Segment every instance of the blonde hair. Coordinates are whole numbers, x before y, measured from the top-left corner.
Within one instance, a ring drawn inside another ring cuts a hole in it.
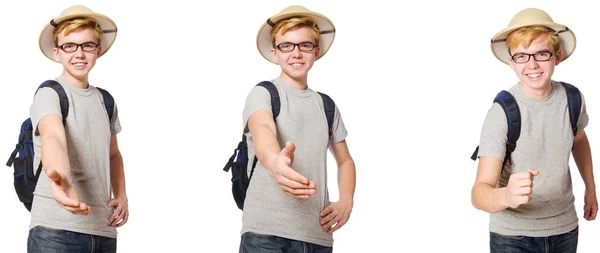
[[[295,30],[299,28],[306,27],[310,28],[312,30],[316,45],[320,44],[319,43],[320,35],[319,28],[314,20],[309,17],[293,17],[281,20],[276,23],[273,27],[271,34],[271,38],[274,48],[275,46],[275,36],[280,30],[282,35],[283,35],[289,31]]]
[[[56,27],[53,33],[53,38],[54,42],[58,47],[58,36],[61,32],[65,31],[65,36],[68,36],[71,32],[75,32],[80,31],[84,29],[90,28],[94,30],[96,37],[96,43],[100,45],[101,39],[102,31],[96,20],[92,18],[84,17],[77,17],[77,18],[66,20],[59,23]]]
[[[545,36],[549,39],[549,46],[551,46],[553,50],[557,50],[560,45],[560,38],[557,33],[553,30],[547,27],[543,26],[530,26],[517,29],[509,34],[506,39],[506,43],[510,55],[510,51],[516,49],[521,43],[524,48],[528,48],[534,40],[540,37]]]

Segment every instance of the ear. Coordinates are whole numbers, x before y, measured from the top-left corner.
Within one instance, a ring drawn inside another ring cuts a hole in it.
[[[563,52],[562,49],[559,49],[555,54],[556,59],[555,60],[555,66],[559,65],[560,62],[562,62],[562,56]]]
[[[55,60],[56,61],[60,62],[59,51],[57,50],[60,50],[56,47],[54,47],[53,50],[53,56]]]
[[[320,55],[320,46],[317,46],[315,50],[314,49],[315,53],[315,59],[318,59]]]
[[[102,52],[102,48],[100,46],[96,49],[97,51],[97,57],[100,57]]]
[[[271,59],[276,62],[277,62],[276,49],[277,48],[272,48],[271,51]]]
[[[511,56],[509,56],[507,60],[507,61],[509,65],[513,70],[514,71],[516,71],[516,67],[514,62],[513,61]]]

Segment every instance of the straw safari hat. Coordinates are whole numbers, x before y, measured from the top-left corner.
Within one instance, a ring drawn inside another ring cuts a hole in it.
[[[257,46],[259,51],[264,58],[273,63],[278,64],[271,59],[271,49],[274,47],[271,39],[271,31],[276,23],[281,20],[293,17],[300,17],[304,16],[312,18],[318,26],[320,33],[319,48],[320,46],[320,54],[316,60],[320,59],[329,49],[333,42],[335,35],[335,26],[327,17],[319,13],[313,12],[302,6],[294,5],[295,6],[290,6],[284,9],[279,13],[271,17],[260,27],[257,37]]]
[[[63,21],[79,17],[87,17],[95,19],[102,31],[101,44],[101,50],[100,57],[107,52],[115,41],[117,33],[117,25],[109,18],[101,14],[93,12],[92,10],[87,7],[80,5],[75,5],[65,9],[59,16],[51,20],[41,31],[39,39],[39,45],[42,52],[46,57],[56,62],[53,56],[53,49],[55,45],[53,38],[53,33],[58,24]]]
[[[512,32],[522,27],[535,26],[544,26],[553,30],[560,38],[560,48],[562,51],[562,61],[566,60],[573,52],[576,46],[576,38],[573,32],[566,26],[561,24],[555,23],[549,15],[542,10],[534,8],[528,8],[517,13],[510,21],[508,28],[502,30],[492,37],[491,42],[491,48],[495,56],[501,61],[507,64],[510,56],[506,43],[507,36]]]

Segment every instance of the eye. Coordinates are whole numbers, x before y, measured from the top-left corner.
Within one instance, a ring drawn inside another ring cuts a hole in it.
[[[89,51],[95,50],[97,46],[96,44],[92,42],[87,42],[89,43],[84,43],[82,46],[83,49]]]
[[[528,58],[528,55],[524,54],[515,54],[513,57],[514,59],[518,61],[519,60],[524,60]]]
[[[542,52],[538,52],[535,54],[539,57],[544,58],[549,58],[551,55],[551,53],[547,51],[543,51]]]
[[[73,43],[66,43],[62,45],[62,49],[67,51],[71,50],[75,50],[77,47],[77,45]]]
[[[300,43],[300,45],[299,45],[302,50],[312,50],[314,48],[314,44],[313,44],[310,42],[302,42],[304,43]]]
[[[279,49],[282,50],[291,50],[294,46],[294,44],[293,43],[285,42],[286,43],[282,43],[279,45]]]

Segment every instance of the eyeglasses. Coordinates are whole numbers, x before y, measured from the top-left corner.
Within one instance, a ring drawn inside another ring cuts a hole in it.
[[[83,52],[94,52],[98,47],[97,43],[91,42],[86,42],[81,44],[71,43],[65,43],[59,46],[57,46],[65,52],[69,53],[76,52],[80,46]]]
[[[316,45],[311,42],[304,42],[298,43],[285,42],[278,44],[276,47],[282,52],[292,52],[296,47],[297,46],[301,52],[309,52],[313,51],[316,46]]]
[[[527,63],[533,55],[534,60],[540,62],[547,61],[558,51],[556,50],[552,52],[545,50],[544,51],[540,51],[533,54],[519,53],[515,54],[511,56],[513,62],[518,63]]]

